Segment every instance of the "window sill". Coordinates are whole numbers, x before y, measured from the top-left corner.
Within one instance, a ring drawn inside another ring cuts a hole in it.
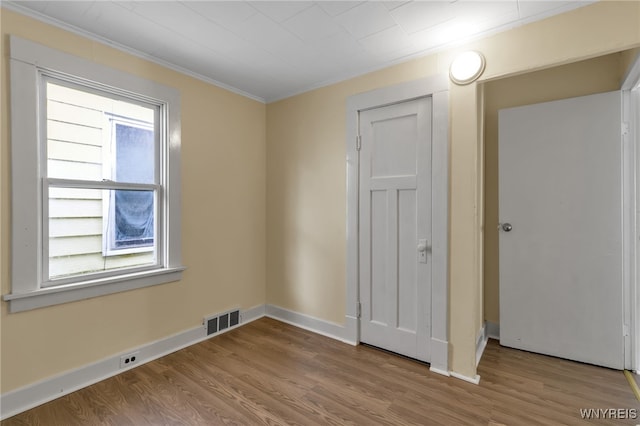
[[[86,299],[136,289],[181,280],[184,267],[174,267],[128,274],[67,285],[41,289],[26,293],[8,294],[3,296],[3,300],[9,302],[9,312],[14,313],[49,306]]]

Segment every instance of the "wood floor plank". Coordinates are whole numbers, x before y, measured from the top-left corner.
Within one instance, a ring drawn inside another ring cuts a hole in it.
[[[253,322],[2,421],[1,426],[29,425],[36,426],[115,425],[119,426],[212,425],[486,425],[605,425],[640,424],[640,419],[595,418],[587,421],[581,418],[580,409],[623,409],[630,415],[640,416],[640,407],[622,372],[501,347],[496,341],[490,341],[478,369],[481,379],[479,386],[432,373],[426,364],[363,345],[355,347],[267,318]]]

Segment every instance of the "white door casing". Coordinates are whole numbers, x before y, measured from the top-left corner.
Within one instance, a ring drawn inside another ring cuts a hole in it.
[[[448,136],[448,80],[445,74],[400,84],[352,96],[347,101],[347,139],[346,143],[347,159],[347,256],[346,327],[351,341],[360,342],[360,336],[358,312],[359,308],[360,259],[359,250],[359,196],[360,152],[357,148],[357,141],[359,112],[423,97],[432,97],[432,140],[431,155],[432,159],[431,176],[432,185],[431,204],[431,223],[432,235],[430,256],[431,276],[431,305],[429,309],[431,319],[430,348],[431,353],[430,370],[440,374],[449,375],[448,312],[448,186],[449,179],[448,172],[449,157]]]
[[[640,143],[640,54],[638,54],[633,64],[628,70],[621,87],[623,95],[623,156],[624,160],[623,169],[623,193],[625,206],[623,217],[624,225],[625,250],[624,254],[625,266],[625,322],[629,322],[629,336],[625,336],[626,349],[625,354],[625,368],[640,374],[640,285],[638,281],[638,266],[640,262],[640,210],[639,206],[640,194],[640,151],[639,147]]]
[[[361,143],[360,160],[360,300],[361,304],[360,341],[424,361],[430,360],[430,327],[431,283],[429,245],[431,238],[431,97],[422,98],[360,112],[359,122]]]
[[[499,215],[502,226],[508,223],[513,227],[510,232],[501,231],[499,236],[500,276],[500,340],[503,345],[619,369],[624,366],[623,311],[623,278],[621,92],[606,93],[501,110],[499,114]]]

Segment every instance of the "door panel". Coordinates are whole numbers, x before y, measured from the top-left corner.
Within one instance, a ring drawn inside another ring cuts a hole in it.
[[[387,235],[381,232],[376,232],[371,234],[371,259],[370,266],[371,270],[370,287],[371,287],[370,294],[378,296],[367,298],[370,302],[370,311],[369,320],[378,324],[385,326],[387,325],[386,305],[387,279],[386,271],[388,266],[386,260],[389,256],[387,242]],[[371,191],[371,229],[386,229],[387,217],[387,195],[386,191]]]
[[[431,240],[431,203],[431,97],[360,112],[360,133],[362,138],[360,180],[360,299],[362,307],[361,326],[361,341],[418,359],[428,360],[430,355],[429,339],[430,291],[430,262],[420,263],[417,248],[419,239]]]
[[[417,220],[416,191],[408,190],[399,190],[398,211],[400,215],[398,219],[398,239],[399,243],[398,250],[398,305],[403,308],[398,310],[398,327],[402,330],[412,332],[417,332],[416,326],[417,322],[417,307],[414,299],[417,293],[417,268],[415,267],[416,257],[416,247],[415,240],[417,233]]]
[[[417,136],[416,115],[409,115],[380,120],[372,123],[372,146],[371,167],[372,177],[402,176],[415,176],[416,172]],[[364,113],[365,117],[372,114]],[[397,135],[404,135],[399,139]]]
[[[614,368],[622,369],[624,360],[622,270],[622,193],[621,96],[619,91],[503,110],[499,113],[499,209],[501,222],[512,224],[511,232],[500,232],[500,340],[503,345]]]

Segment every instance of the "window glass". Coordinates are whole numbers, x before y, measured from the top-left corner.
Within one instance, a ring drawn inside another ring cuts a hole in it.
[[[154,128],[155,109],[136,103],[48,81],[46,85],[47,123],[47,177],[59,180],[49,184],[49,256],[48,279],[52,280],[79,275],[154,264],[155,260],[156,190],[144,187],[136,188],[136,184],[156,184],[156,136]],[[113,181],[113,188],[92,187],[90,181],[98,182],[103,186]],[[119,184],[126,184],[128,189],[118,189]],[[76,181],[82,182],[83,188],[77,188]]]
[[[114,180],[125,182],[150,183],[154,183],[154,133],[151,127],[145,128],[116,122],[115,127],[115,139],[116,163]]]
[[[153,265],[155,261],[153,250],[144,252],[115,255],[104,255],[103,250],[104,239],[108,236],[108,232],[103,225],[103,201],[113,195],[114,190],[66,188],[62,187],[50,187],[49,192],[49,218],[48,222],[49,234],[48,248],[49,256],[49,279],[54,280],[87,274],[92,274],[120,269]],[[139,191],[145,195],[153,198],[153,191]]]
[[[130,248],[149,247],[153,246],[154,236],[154,194],[149,191],[116,190],[112,200],[113,206],[113,235],[109,242],[108,252],[119,249]],[[143,127],[139,124],[126,124],[114,119],[114,123],[111,143],[115,150],[114,180],[121,182],[154,183],[154,133],[152,127]]]
[[[118,190],[115,193],[115,231],[114,242],[112,249],[135,247],[145,247],[153,245],[154,235],[154,194],[150,191],[140,191]]]

